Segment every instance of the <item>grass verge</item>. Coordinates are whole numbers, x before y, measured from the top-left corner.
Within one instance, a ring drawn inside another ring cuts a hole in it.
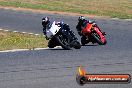
[[[18,32],[19,33],[9,32],[11,31],[5,32],[7,31],[0,30],[0,50],[4,50],[19,49],[29,49],[38,48],[42,48],[47,47],[47,42],[48,42],[44,37],[43,35],[33,35],[20,33]]]
[[[52,11],[56,11],[71,12],[85,14],[87,14],[101,16],[105,16],[116,17],[125,19],[126,18],[132,19],[132,0],[0,0],[0,5],[3,6],[8,6],[21,7],[25,8],[40,9],[48,10]]]

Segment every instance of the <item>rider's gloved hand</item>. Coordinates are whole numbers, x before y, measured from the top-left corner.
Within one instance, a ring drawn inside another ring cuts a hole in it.
[[[55,25],[58,25],[56,26],[60,27],[65,23],[61,22],[56,22]]]
[[[46,31],[43,31],[43,34],[46,35]]]
[[[64,24],[63,27],[67,29],[69,32],[70,30],[70,29],[68,24]]]

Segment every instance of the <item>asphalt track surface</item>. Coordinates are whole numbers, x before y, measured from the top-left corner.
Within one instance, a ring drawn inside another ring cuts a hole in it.
[[[106,38],[108,42],[106,46],[102,46],[95,44],[91,44],[84,46],[82,46],[82,48],[78,50],[72,49],[74,50],[52,49],[30,51],[12,52],[0,53],[0,88],[131,88],[132,84],[88,84],[83,86],[79,86],[76,82],[76,71],[77,67],[81,65],[82,66],[86,69],[87,73],[103,73],[101,74],[110,73],[114,73],[119,74],[126,73],[132,75],[132,21],[121,20],[105,19],[94,19],[103,31],[105,31],[107,34]],[[52,20],[61,20],[69,24],[71,29],[77,34],[76,31],[75,26],[77,23],[77,16],[60,15],[56,14],[38,13],[27,12],[8,10],[0,9],[0,28],[7,29],[14,31],[22,31],[37,33],[42,33],[41,18],[45,16],[49,16]],[[79,39],[81,38],[77,35]]]

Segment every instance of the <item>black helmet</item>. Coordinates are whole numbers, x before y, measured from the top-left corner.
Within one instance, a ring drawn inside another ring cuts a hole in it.
[[[50,22],[49,17],[45,17],[43,18],[42,19],[42,24],[43,26],[47,26]]]
[[[86,19],[85,18],[84,16],[80,16],[78,19],[78,21],[82,21]]]

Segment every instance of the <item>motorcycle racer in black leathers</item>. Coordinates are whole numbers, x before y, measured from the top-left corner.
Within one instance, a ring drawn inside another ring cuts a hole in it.
[[[52,23],[49,18],[50,17],[44,17],[43,19],[42,17],[42,22],[43,30],[43,34],[46,35],[46,30],[47,30],[51,27]],[[64,24],[63,22],[55,22],[55,24],[61,27],[62,27],[69,32],[72,37],[72,38],[76,38],[74,33],[75,32],[71,31],[71,29],[70,29],[68,24]],[[53,48],[55,46],[52,44],[56,43],[52,41],[53,39],[49,41],[48,46],[49,48]],[[49,39],[45,36],[45,37],[47,40]]]

